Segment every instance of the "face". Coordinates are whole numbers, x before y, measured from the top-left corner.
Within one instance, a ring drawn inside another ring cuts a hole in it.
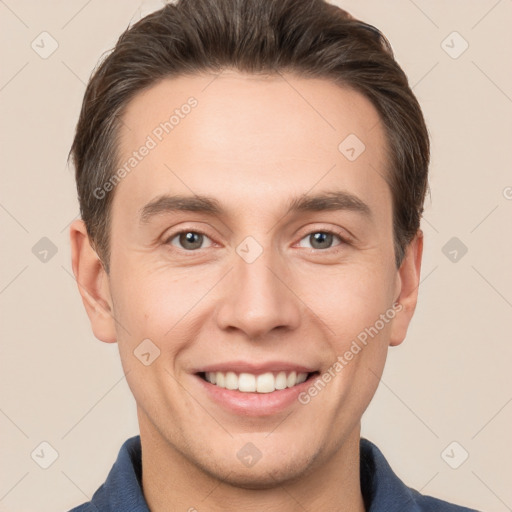
[[[378,385],[389,346],[402,342],[415,305],[421,243],[412,243],[400,270],[394,261],[391,193],[386,181],[385,131],[373,105],[359,93],[324,80],[286,76],[258,77],[226,71],[216,78],[210,75],[165,79],[134,98],[124,113],[118,164],[126,169],[116,187],[112,206],[110,275],[98,271],[93,285],[108,314],[89,312],[96,336],[105,341],[117,341],[127,380],[136,400],[141,433],[177,456],[216,477],[239,485],[262,487],[315,471],[338,453],[348,440],[359,438],[360,419]]]

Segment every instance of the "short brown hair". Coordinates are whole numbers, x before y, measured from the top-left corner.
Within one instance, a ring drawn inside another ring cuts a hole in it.
[[[136,94],[164,78],[210,71],[215,72],[228,68],[255,74],[288,72],[303,77],[324,78],[352,88],[367,97],[377,109],[385,128],[388,144],[388,171],[386,176],[392,195],[395,260],[398,269],[403,259],[406,248],[418,230],[427,189],[430,146],[427,128],[418,102],[408,84],[407,77],[395,59],[389,42],[376,28],[354,18],[345,11],[322,0],[180,0],[147,16],[126,30],[120,37],[115,47],[94,72],[87,86],[70,154],[75,165],[80,211],[92,242],[108,273],[110,252],[109,247],[110,214],[113,191],[100,198],[94,192],[112,177],[116,169],[118,136],[124,110]]]

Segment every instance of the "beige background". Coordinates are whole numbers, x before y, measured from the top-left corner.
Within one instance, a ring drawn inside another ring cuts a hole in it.
[[[418,309],[405,343],[391,350],[383,379],[363,422],[363,434],[380,447],[397,474],[410,486],[428,494],[486,511],[512,511],[512,390],[511,381],[512,245],[511,241],[512,193],[512,70],[512,0],[391,0],[348,0],[337,2],[352,13],[382,30],[388,37],[424,109],[432,138],[431,194],[423,221],[426,244]],[[2,315],[0,423],[1,434],[0,511],[64,511],[89,499],[108,473],[124,440],[138,433],[134,402],[122,372],[116,345],[103,344],[93,338],[71,271],[68,226],[78,213],[73,174],[66,161],[86,82],[101,53],[111,48],[126,25],[159,6],[159,2],[79,0],[40,1],[0,0],[1,69],[0,82],[2,186],[0,196],[3,249],[0,271],[0,300]],[[30,455],[44,440],[58,452],[58,459],[47,469],[42,469]],[[58,252],[43,263],[31,250],[43,236],[51,240]],[[445,244],[455,236],[469,249],[454,263]],[[48,52],[52,43],[45,31],[59,44],[54,53],[44,60],[31,46]],[[464,449],[470,456],[457,470],[450,467],[460,461]],[[448,458],[441,453],[455,440],[458,444]],[[450,57],[464,48],[464,40],[470,45],[458,58]]]

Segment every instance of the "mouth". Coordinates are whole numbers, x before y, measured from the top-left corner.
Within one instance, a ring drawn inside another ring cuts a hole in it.
[[[257,374],[243,372],[239,373],[232,371],[223,372],[219,371],[205,372],[198,372],[197,375],[205,381],[217,387],[233,391],[238,391],[242,393],[271,393],[289,388],[293,388],[319,375],[319,371],[310,372],[283,371],[274,372],[268,372]]]
[[[271,361],[261,362],[234,360],[228,362],[212,364],[194,369],[191,373],[198,388],[198,392],[202,394],[215,405],[230,413],[238,416],[268,418],[287,411],[292,407],[302,406],[298,398],[321,375],[315,364],[313,367],[285,361]]]

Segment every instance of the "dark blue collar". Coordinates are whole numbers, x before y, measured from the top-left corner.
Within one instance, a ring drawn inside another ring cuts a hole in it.
[[[424,496],[404,484],[394,473],[380,450],[375,445],[365,438],[360,438],[360,469],[361,487],[367,512],[478,512],[472,509],[457,506],[428,496]],[[143,495],[142,488],[141,444],[139,434],[125,441],[120,450],[118,457],[111,470],[104,484],[95,492],[91,501],[73,509],[69,512],[150,512]]]

